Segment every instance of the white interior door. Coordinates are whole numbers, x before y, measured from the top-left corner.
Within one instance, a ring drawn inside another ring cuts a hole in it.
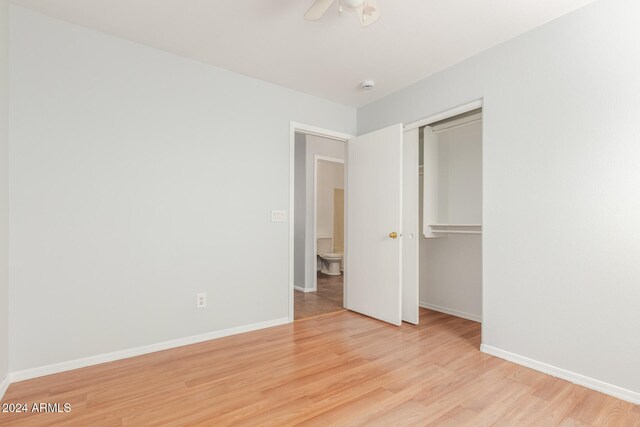
[[[347,142],[347,213],[346,302],[346,308],[396,325],[402,324],[402,255],[403,147],[403,126],[399,124],[351,139]]]
[[[405,132],[403,138],[403,225],[402,248],[402,320],[414,324],[419,324],[419,199],[419,128]]]

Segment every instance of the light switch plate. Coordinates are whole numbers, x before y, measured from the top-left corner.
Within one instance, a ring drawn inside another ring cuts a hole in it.
[[[286,211],[282,210],[272,210],[271,213],[271,221],[274,222],[286,222],[287,218],[287,216]]]

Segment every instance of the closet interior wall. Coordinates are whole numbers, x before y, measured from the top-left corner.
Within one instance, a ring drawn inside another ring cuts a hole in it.
[[[482,127],[481,114],[477,112],[426,127],[420,129],[421,172],[420,181],[420,253],[419,278],[420,306],[477,321],[482,320]]]

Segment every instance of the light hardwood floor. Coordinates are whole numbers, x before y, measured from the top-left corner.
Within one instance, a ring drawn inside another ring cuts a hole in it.
[[[294,296],[294,317],[296,320],[303,319],[323,314],[344,310],[343,305],[343,276],[333,276],[317,272],[317,292],[304,292],[296,290]]]
[[[299,424],[323,426],[360,425],[398,426],[403,425],[476,426],[563,425],[640,426],[640,407],[478,352],[481,330],[477,323],[421,309],[421,325],[394,327],[360,315],[344,311],[299,321],[291,324],[13,384],[8,391],[5,402],[71,402],[73,411],[68,414],[0,414],[0,424],[7,425],[129,425],[292,425]]]

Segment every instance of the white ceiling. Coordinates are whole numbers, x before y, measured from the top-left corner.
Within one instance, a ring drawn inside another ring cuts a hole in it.
[[[355,14],[346,12],[339,16],[336,8],[330,9],[321,21],[307,22],[302,17],[314,0],[14,0],[13,3],[39,11],[51,16],[120,37],[340,103],[357,107],[369,103],[513,37],[589,3],[594,0],[377,0],[382,15],[378,22],[367,28],[361,28]],[[366,79],[374,79],[377,87],[368,93],[359,89],[359,83]]]

